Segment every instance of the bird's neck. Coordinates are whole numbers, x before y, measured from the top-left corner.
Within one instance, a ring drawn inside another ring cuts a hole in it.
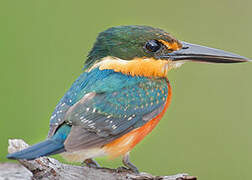
[[[153,58],[135,58],[132,60],[124,60],[117,58],[108,56],[102,59],[97,63],[93,65],[90,69],[91,70],[98,67],[101,70],[107,69],[111,69],[115,71],[116,72],[120,72],[127,75],[135,76],[156,77],[166,77],[167,73],[170,69],[174,68],[174,64],[170,61],[164,60],[157,60]]]

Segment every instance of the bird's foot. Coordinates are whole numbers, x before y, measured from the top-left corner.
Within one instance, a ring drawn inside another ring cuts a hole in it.
[[[120,167],[116,168],[116,172],[120,173],[123,172],[128,172],[130,170],[123,166]]]
[[[100,168],[100,166],[95,160],[91,159],[87,159],[83,161],[82,165],[92,168]]]
[[[135,165],[130,162],[129,157],[129,153],[125,154],[122,161],[123,163],[127,168],[123,167],[118,167],[121,168],[127,169],[127,170],[132,172],[136,174],[139,174],[139,170],[138,169]]]

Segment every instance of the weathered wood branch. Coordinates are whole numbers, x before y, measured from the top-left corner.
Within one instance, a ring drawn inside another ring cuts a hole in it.
[[[36,180],[40,179],[45,180],[57,179],[64,180],[69,180],[67,179],[76,180],[80,179],[85,180],[196,180],[197,177],[189,176],[185,173],[169,176],[154,176],[150,174],[146,173],[135,174],[128,171],[127,170],[119,172],[117,169],[101,168],[97,169],[93,168],[78,166],[66,164],[63,164],[56,160],[52,158],[46,157],[42,157],[32,161],[19,160],[20,164],[6,163],[0,164],[0,178],[14,180],[34,179]],[[9,153],[15,152],[22,149],[23,149],[29,146],[22,140],[9,140],[9,145],[8,149]]]

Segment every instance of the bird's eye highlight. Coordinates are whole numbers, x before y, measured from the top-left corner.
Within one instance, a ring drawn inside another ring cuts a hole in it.
[[[151,40],[149,41],[145,44],[145,48],[149,51],[151,52],[155,52],[159,50],[160,49],[162,45],[159,41],[155,40]]]

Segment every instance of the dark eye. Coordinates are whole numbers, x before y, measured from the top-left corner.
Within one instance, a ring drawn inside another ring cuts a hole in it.
[[[159,50],[160,49],[162,45],[159,41],[155,40],[151,40],[149,41],[145,44],[145,48],[149,51],[151,52],[155,52]]]

